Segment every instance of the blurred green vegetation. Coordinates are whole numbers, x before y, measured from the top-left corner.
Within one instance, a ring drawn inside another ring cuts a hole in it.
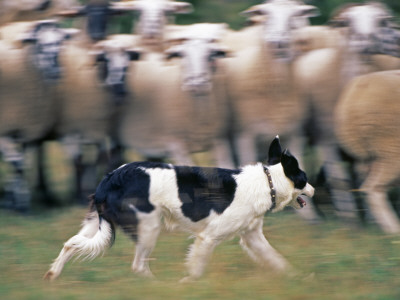
[[[374,227],[361,230],[349,227],[331,220],[319,225],[309,225],[290,209],[276,214],[266,214],[264,231],[270,243],[302,273],[296,278],[281,276],[257,266],[243,253],[237,238],[224,242],[216,248],[204,276],[197,282],[190,284],[178,284],[178,280],[185,275],[184,259],[188,246],[193,242],[186,234],[174,232],[163,232],[151,257],[150,266],[158,280],[143,279],[132,273],[130,268],[134,253],[134,243],[118,229],[115,244],[105,255],[89,262],[73,261],[68,263],[60,277],[53,283],[43,282],[42,277],[61,249],[64,242],[78,231],[87,209],[74,207],[68,209],[48,211],[39,215],[22,215],[2,210],[0,216],[0,300],[23,299],[69,299],[116,299],[149,299],[185,299],[189,300],[202,299],[253,299],[299,299],[315,300],[346,299],[377,299],[396,300],[400,298],[400,237],[384,235]]]

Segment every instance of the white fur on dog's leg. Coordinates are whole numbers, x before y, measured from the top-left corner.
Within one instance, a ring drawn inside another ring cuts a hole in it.
[[[208,262],[211,255],[214,249],[217,244],[217,240],[207,237],[198,236],[195,241],[191,246],[187,258],[186,264],[188,268],[189,276],[182,279],[181,282],[189,282],[198,279],[203,274],[205,267]]]
[[[150,270],[149,263],[149,257],[152,251],[156,244],[158,236],[161,230],[159,212],[160,211],[156,210],[151,213],[138,213],[137,216],[139,220],[138,231],[138,241],[136,246],[136,250],[134,260],[132,264],[132,270],[139,275],[150,278],[154,278],[154,276]]]
[[[262,221],[261,219],[257,227],[253,229],[242,234],[240,243],[242,247],[255,262],[263,265],[267,265],[271,267],[276,271],[281,273],[285,273],[289,275],[297,273],[295,269],[287,262],[285,258],[274,249],[269,243],[265,237],[262,231]]]
[[[48,271],[46,273],[43,278],[43,279],[51,281],[55,280],[61,273],[63,269],[65,264],[72,258],[75,252],[73,248],[71,248],[64,246],[59,255],[55,260]]]

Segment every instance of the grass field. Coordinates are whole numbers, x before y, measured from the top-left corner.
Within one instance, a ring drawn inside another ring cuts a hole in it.
[[[39,215],[24,216],[5,211],[0,211],[0,299],[151,299],[328,299],[400,299],[400,237],[391,237],[383,235],[375,228],[361,229],[349,228],[333,220],[317,225],[308,225],[294,213],[289,210],[276,214],[268,214],[265,219],[265,233],[272,245],[278,249],[296,268],[302,271],[303,276],[294,279],[281,276],[255,266],[243,252],[235,239],[223,243],[216,249],[204,277],[197,282],[185,285],[177,283],[184,274],[184,258],[187,248],[191,241],[185,234],[165,232],[161,236],[152,256],[151,267],[158,280],[150,280],[137,277],[129,269],[133,257],[134,245],[121,231],[117,231],[116,243],[105,255],[90,262],[75,261],[67,264],[59,279],[52,283],[44,282],[42,278],[52,260],[57,256],[64,242],[77,231],[87,209],[76,207],[43,213]],[[308,277],[310,273],[314,273],[314,279]]]

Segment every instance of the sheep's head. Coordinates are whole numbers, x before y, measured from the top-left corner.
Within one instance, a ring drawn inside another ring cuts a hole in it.
[[[60,51],[61,51],[63,42],[79,32],[77,29],[66,29],[60,28],[59,24],[52,20],[45,20],[45,21],[32,22],[33,25],[31,29],[23,35],[20,39],[23,43],[28,43],[33,44],[33,60],[35,65],[42,75],[47,80],[55,80],[60,78],[61,74],[61,67],[58,59]]]
[[[188,27],[176,35],[174,39],[170,39],[169,42],[180,42],[180,44],[171,47],[165,51],[166,59],[177,57],[182,58],[182,89],[195,95],[201,95],[209,93],[212,88],[212,80],[213,74],[216,70],[217,66],[217,59],[228,55],[229,51],[224,47],[218,44],[218,40],[226,25],[224,24],[211,24],[206,23],[202,24],[196,24]]]
[[[125,79],[131,61],[140,59],[141,51],[137,49],[133,49],[125,43],[117,40],[112,39],[99,42],[94,46],[96,50],[91,52],[95,59],[96,64],[98,64],[99,74],[100,79],[105,86],[112,94],[117,103],[120,103],[122,98],[127,94],[125,87]]]
[[[309,25],[309,17],[318,16],[318,10],[315,6],[307,5],[299,1],[289,0],[276,0],[272,1],[268,1],[262,4],[256,5],[241,13],[255,20],[254,17],[257,16],[257,22],[261,23],[264,29],[262,38],[267,48],[275,59],[290,60],[293,58],[295,52],[292,44],[293,32],[297,29]]]
[[[373,53],[381,46],[380,43],[382,40],[381,36],[390,25],[390,20],[394,18],[387,7],[381,3],[375,2],[371,2],[364,4],[352,4],[343,6],[336,11],[330,22],[332,26],[342,28],[348,42],[347,46],[350,51],[360,53]]]
[[[167,16],[174,14],[190,13],[192,10],[192,5],[188,3],[164,0],[134,0],[136,1],[116,2],[111,5],[112,9],[118,11],[135,11],[140,14],[137,29],[137,33],[145,40],[151,41],[156,40],[160,41],[163,35],[164,27],[167,22]]]

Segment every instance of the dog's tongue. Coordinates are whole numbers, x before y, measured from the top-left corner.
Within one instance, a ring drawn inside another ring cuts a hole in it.
[[[302,208],[305,206],[306,206],[306,201],[304,200],[299,196],[297,199],[298,204],[299,203]]]

